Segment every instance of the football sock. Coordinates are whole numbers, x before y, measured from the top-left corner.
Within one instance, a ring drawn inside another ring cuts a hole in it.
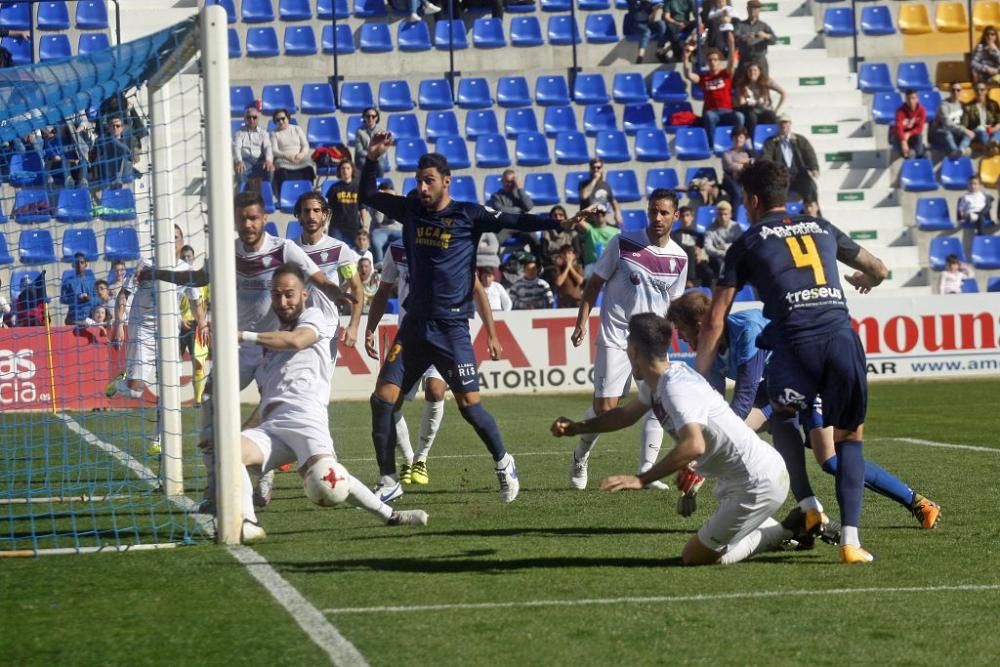
[[[194,399],[195,403],[201,403],[202,401],[206,383],[206,375],[203,367],[194,368],[193,375]]]
[[[135,399],[139,399],[143,397],[143,391],[140,389],[134,389],[130,387],[127,380],[123,379],[118,379],[116,382],[116,388],[119,394],[125,397]]]
[[[864,467],[864,483],[867,488],[891,499],[909,509],[916,496],[915,492],[903,482],[876,463],[866,460]],[[829,474],[836,476],[839,458],[835,455],[822,464],[822,469]]]
[[[419,436],[419,445],[415,457],[419,461],[425,461],[433,444],[442,421],[444,412],[444,400],[440,401],[425,401]]]
[[[243,504],[243,519],[256,523],[257,519],[253,502],[253,497],[254,485],[252,481],[248,470],[244,465],[240,468],[243,481],[241,489]]]
[[[824,510],[822,505],[816,496],[810,496],[798,501],[798,507],[804,511],[812,511],[822,513]]]
[[[856,531],[859,525],[864,485],[864,471],[863,444],[861,440],[837,442],[835,448],[838,459],[838,468],[835,484],[837,499],[840,507],[842,527],[841,544],[852,544],[860,547]]]
[[[784,418],[774,415],[770,421],[773,443],[775,448],[783,459],[789,474],[790,485],[794,498],[798,501],[814,495],[806,470],[804,441],[796,417]]]
[[[778,522],[772,518],[767,518],[760,527],[729,547],[719,560],[719,564],[732,564],[743,560],[754,554],[772,550],[784,539],[792,537],[792,532],[786,529]]]
[[[372,437],[377,464],[381,475],[396,475],[396,466],[394,452],[396,441],[394,433],[394,405],[377,396],[373,393],[370,399],[372,415]]]
[[[639,463],[639,469],[640,473],[649,469],[652,465],[656,463],[662,444],[664,432],[661,423],[651,410],[647,412],[642,424],[642,433],[640,442]]]
[[[595,445],[599,435],[595,433],[589,433],[587,434],[582,434],[575,450],[575,455],[578,460],[582,460],[587,458]],[[582,421],[592,419],[596,416],[596,412],[592,406],[585,411]]]
[[[350,489],[347,501],[352,506],[364,509],[381,517],[387,521],[392,514],[392,508],[388,505],[380,501],[376,495],[355,477],[351,474],[350,479]]]
[[[408,426],[401,409],[394,413],[394,422],[396,433],[396,446],[408,464],[412,464],[414,455],[409,436]]]
[[[507,453],[497,425],[491,414],[484,409],[480,403],[459,408],[463,418],[471,425],[490,452],[495,462],[501,461]]]

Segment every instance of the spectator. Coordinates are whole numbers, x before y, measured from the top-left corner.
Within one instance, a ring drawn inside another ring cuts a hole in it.
[[[687,278],[687,287],[693,287],[702,286],[710,288],[716,279],[704,247],[705,235],[698,230],[695,224],[694,210],[687,206],[679,208],[680,227],[672,231],[670,235],[671,239],[683,248],[688,257]]]
[[[363,287],[364,297],[364,301],[362,305],[362,313],[367,314],[369,311],[371,302],[378,290],[379,284],[379,275],[375,271],[370,257],[361,257],[358,261],[358,274]]]
[[[752,138],[756,127],[758,123],[773,124],[777,122],[777,115],[785,100],[785,92],[783,88],[770,79],[760,63],[750,62],[737,77],[734,85],[738,111],[743,114],[748,132],[748,136]],[[772,90],[780,96],[777,105],[773,104],[771,94]]]
[[[370,217],[369,229],[371,238],[371,251],[375,264],[380,267],[383,261],[386,250],[391,243],[402,238],[402,224],[388,217],[379,211],[366,207],[365,209]],[[387,179],[380,182],[378,186],[379,191],[388,194],[395,194],[393,182]]]
[[[502,18],[504,14],[504,0],[460,0],[459,5],[462,12],[479,12],[479,10],[490,10],[492,18]],[[425,15],[428,13],[425,9]]]
[[[98,305],[102,305],[110,309],[109,312],[113,312],[115,304],[115,299],[111,296],[108,281],[101,279],[95,281],[95,301]]]
[[[0,292],[0,328],[12,326],[13,322],[13,311],[10,303],[4,296],[2,292]],[[0,281],[0,287],[2,287],[2,281]]]
[[[22,279],[19,292],[14,305],[16,327],[46,326],[46,306],[47,300],[42,289],[38,288],[30,276],[25,275]]]
[[[769,69],[767,59],[768,46],[777,44],[777,37],[772,28],[765,22],[760,20],[760,16],[762,4],[757,0],[749,0],[746,5],[748,17],[745,21],[741,21],[735,26],[734,38],[738,51],[741,69],[747,67],[752,63],[758,64],[765,73]]]
[[[409,9],[410,13],[407,20],[411,22],[417,22],[421,20],[418,11],[422,5],[424,17],[439,13],[442,8],[426,0],[409,0]]]
[[[957,216],[959,224],[967,226],[975,227],[977,234],[983,234],[985,228],[993,224],[990,214],[993,200],[992,196],[983,191],[981,179],[977,175],[973,175],[969,180],[968,191],[959,198],[957,206]]]
[[[500,246],[497,234],[490,232],[486,232],[481,235],[477,250],[477,267],[499,268],[500,264],[499,250]]]
[[[359,228],[355,235],[353,245],[353,249],[360,258],[366,258],[374,264],[373,254],[370,248],[370,236],[368,231],[363,228]]]
[[[815,218],[823,218],[822,213],[818,201],[814,200],[804,200],[803,205],[803,214],[811,216]]]
[[[86,326],[99,327],[104,332],[105,327],[110,324],[110,320],[109,311],[107,307],[103,305],[97,305],[92,308],[89,315],[84,320],[82,324]]]
[[[684,41],[696,25],[694,0],[667,0],[664,7],[664,14],[663,18],[666,25],[666,39],[670,44],[672,58],[676,62],[680,62],[684,56]],[[661,61],[666,61],[665,50],[661,49],[656,52]],[[663,56],[659,56],[662,50]]]
[[[507,291],[500,283],[496,281],[496,267],[490,266],[477,266],[477,272],[479,280],[483,287],[487,295],[490,305],[491,311],[508,311],[512,309],[512,302]],[[497,260],[497,267],[499,264],[499,260]]]
[[[658,46],[656,53],[658,59],[662,62],[666,62],[666,57],[664,44],[668,29],[667,24],[664,19],[662,3],[654,3],[649,0],[627,0],[627,18],[632,24],[638,36],[638,48],[635,62],[639,64],[643,63],[647,47],[651,39],[655,39]]]
[[[690,70],[690,58],[692,51],[688,49],[683,64],[684,76],[702,89],[704,97],[702,122],[708,136],[709,142],[713,140],[715,129],[718,124],[744,125],[744,118],[742,113],[733,110],[732,91],[734,60],[730,60],[728,64],[723,65],[723,53],[715,48],[711,48],[705,53],[709,71],[700,75]]]
[[[762,159],[782,164],[789,170],[790,182],[790,191],[796,192],[803,201],[819,200],[815,180],[819,174],[819,167],[814,149],[805,137],[792,132],[792,125],[790,115],[784,113],[779,116],[779,132],[766,141],[761,152]]]
[[[724,152],[722,156],[723,182],[722,186],[732,203],[736,206],[743,205],[743,192],[738,180],[743,168],[752,163],[754,158],[750,151],[748,142],[749,132],[745,127],[736,127],[732,132],[733,145],[731,149]]]
[[[959,98],[962,88],[958,81],[952,81],[949,86],[950,92],[949,96],[940,103],[931,127],[931,138],[934,143],[948,151],[950,157],[955,158],[968,153],[972,141],[976,136],[975,132],[963,125],[963,106]]]
[[[512,169],[508,169],[503,172],[501,179],[501,188],[492,194],[489,199],[487,205],[504,213],[518,214],[527,213],[533,208],[534,204],[531,198],[524,190],[516,173]],[[535,232],[520,232],[505,229],[498,233],[498,238],[501,245],[510,246],[509,239],[516,239],[518,247],[527,246],[536,257],[541,251],[539,243],[540,233],[536,236]]]
[[[337,173],[339,181],[328,190],[328,202],[331,212],[331,221],[329,232],[330,236],[349,244],[364,225],[363,218],[368,216],[358,205],[358,193],[359,179],[354,170],[354,164],[348,159],[344,159],[339,163]]]
[[[183,245],[180,250],[179,258],[193,267],[194,266],[195,254],[193,247],[189,245]]]
[[[541,260],[544,265],[552,265],[553,257],[561,252],[564,245],[570,244],[578,258],[581,253],[581,246],[578,234],[573,230],[565,230],[561,229],[543,231],[541,242],[542,250]],[[550,208],[550,217],[559,222],[565,221],[568,216],[564,207],[559,204]]]
[[[616,225],[621,225],[622,219],[620,208],[614,196],[613,190],[604,177],[604,164],[601,158],[593,158],[589,161],[590,179],[579,184],[579,196],[581,209],[596,204],[603,205],[604,210],[601,214],[607,223],[607,215],[612,213]]]
[[[264,180],[270,181],[275,169],[273,152],[271,140],[266,130],[259,125],[260,111],[254,106],[248,106],[244,113],[244,122],[236,132],[233,139],[233,154],[234,168],[239,188],[242,189],[245,184],[249,183],[253,189],[259,189],[260,183]]]
[[[127,275],[127,268],[125,262],[117,259],[111,266],[111,275],[109,283],[109,289],[112,299],[116,299],[119,291],[123,285]]]
[[[709,51],[716,49],[722,54],[722,58],[730,61],[734,68],[736,63],[736,51],[734,29],[735,11],[728,0],[712,0],[703,4],[702,11],[702,22],[706,30],[705,45],[709,47]]]
[[[355,134],[355,163],[359,173],[367,159],[368,146],[374,133],[385,130],[380,125],[380,112],[372,106],[364,110],[362,116],[363,122]],[[378,176],[382,177],[390,168],[388,155],[384,154],[379,160]]]
[[[97,169],[102,182],[110,184],[114,187],[121,187],[124,182],[131,181],[137,174],[134,164],[139,161],[138,146],[138,137],[133,133],[125,134],[124,121],[121,117],[110,117],[107,122],[107,132],[95,143],[95,150],[97,157]]]
[[[47,169],[64,187],[88,187],[89,155],[92,146],[87,139],[87,133],[75,129],[70,121],[60,124],[58,130],[51,128],[43,129],[43,151]]]
[[[695,210],[707,205],[716,205],[723,201],[727,201],[728,195],[719,185],[714,179],[707,176],[701,176],[692,179],[688,186],[689,205]]]
[[[958,294],[962,292],[962,284],[965,279],[974,278],[973,268],[966,263],[961,262],[958,256],[954,254],[949,254],[946,258],[946,264],[944,269],[941,273],[939,285],[939,292],[942,294]]]
[[[964,106],[964,126],[973,131],[980,144],[985,148],[988,144],[994,141],[994,137],[1000,126],[1000,106],[987,96],[988,92],[987,83],[980,82],[975,84],[975,99]]]
[[[971,69],[976,83],[1000,83],[1000,46],[998,46],[998,33],[995,26],[987,26],[984,30],[979,41],[972,54],[971,61]]]
[[[620,229],[607,223],[606,214],[599,209],[588,216],[586,220],[581,220],[576,226],[576,230],[580,233],[583,251],[583,260],[585,271],[585,277],[589,278],[597,261],[603,253],[608,241],[620,233]]]
[[[733,211],[730,202],[722,201],[717,204],[717,214],[715,222],[710,226],[705,236],[704,247],[708,255],[714,275],[720,275],[726,253],[731,245],[743,232],[742,228],[733,221]]]
[[[908,159],[912,157],[919,158],[924,156],[925,148],[923,134],[926,122],[926,110],[920,103],[916,90],[906,90],[904,96],[904,102],[896,111],[894,123],[890,130],[890,142],[900,153],[903,159]]]
[[[83,253],[75,253],[74,258],[74,273],[62,281],[60,302],[68,307],[65,322],[67,326],[76,324],[85,320],[93,307],[96,294],[96,288],[94,276],[88,269],[88,261]]]
[[[278,109],[272,116],[276,129],[269,134],[274,164],[274,193],[280,198],[282,184],[287,180],[305,180],[311,183],[317,178],[311,155],[311,151],[304,130],[297,125],[292,124],[289,112],[285,109]]]
[[[544,273],[546,282],[552,287],[556,295],[556,304],[561,308],[578,307],[582,297],[583,285],[585,280],[583,267],[579,260],[572,244],[567,243],[563,245],[559,252],[552,257],[553,263]]]
[[[539,276],[539,268],[535,256],[527,256],[522,262],[522,276],[515,281],[509,290],[514,310],[521,310],[551,308],[553,304],[553,295],[550,284]]]

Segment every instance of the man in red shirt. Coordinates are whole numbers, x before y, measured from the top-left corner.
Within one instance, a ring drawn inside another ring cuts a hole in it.
[[[904,159],[924,157],[925,145],[923,136],[926,123],[926,109],[920,104],[917,93],[913,90],[905,90],[904,102],[896,111],[894,123],[890,130],[890,143],[898,149]]]
[[[688,48],[683,63],[684,76],[690,81],[701,88],[704,95],[702,121],[708,137],[709,145],[713,144],[716,125],[720,124],[744,126],[744,115],[733,109],[732,94],[733,75],[736,63],[734,58],[730,59],[727,64],[723,64],[724,58],[722,52],[712,47],[706,51],[706,59],[708,66],[708,72],[701,74],[693,73],[690,68],[690,59],[693,49]]]

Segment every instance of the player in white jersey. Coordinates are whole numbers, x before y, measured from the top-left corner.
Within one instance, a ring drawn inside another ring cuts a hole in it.
[[[619,475],[606,478],[600,486],[604,490],[641,489],[648,484],[676,472],[683,475],[692,465],[699,475],[717,478],[716,496],[719,502],[717,510],[684,547],[680,558],[685,565],[732,564],[757,553],[775,549],[784,541],[803,536],[805,515],[796,507],[784,522],[779,523],[770,517],[786,500],[789,482],[782,457],[740,420],[720,395],[697,373],[685,364],[669,362],[667,353],[672,337],[672,327],[667,319],[652,313],[641,313],[629,319],[627,354],[634,379],[641,382],[639,396],[626,405],[579,423],[560,416],[552,425],[553,435],[564,436],[620,430],[637,422],[651,409],[677,443],[658,463],[640,475]]]
[[[571,340],[577,348],[583,343],[591,311],[603,287],[604,293],[600,314],[600,327],[596,342],[593,403],[583,417],[588,419],[615,408],[629,389],[631,375],[626,350],[629,318],[637,313],[650,312],[664,316],[672,299],[684,293],[687,270],[687,257],[684,250],[668,236],[676,219],[678,204],[676,193],[666,189],[656,189],[650,195],[647,208],[648,224],[644,230],[620,234],[609,241],[586,285]],[[664,433],[658,420],[650,412],[643,425],[640,447],[639,473],[649,469],[657,459]],[[571,456],[570,483],[573,488],[584,489],[587,484],[587,464],[598,435],[583,435]],[[667,489],[666,484],[655,482],[649,488]]]
[[[239,336],[241,343],[258,346],[262,351],[262,362],[257,366],[255,374],[262,398],[255,412],[259,417],[257,425],[241,432],[242,463],[246,466],[260,466],[265,473],[290,462],[297,462],[300,474],[305,477],[311,467],[336,456],[329,430],[328,409],[333,362],[329,349],[336,330],[322,311],[315,307],[306,308],[306,276],[295,262],[275,267],[270,289],[273,310],[279,323],[279,330],[263,332],[241,331]],[[393,511],[352,475],[348,502],[376,514],[389,525],[411,524],[424,526],[428,515],[422,510]],[[256,522],[252,484],[245,466],[243,472],[243,541],[256,541],[267,536]]]

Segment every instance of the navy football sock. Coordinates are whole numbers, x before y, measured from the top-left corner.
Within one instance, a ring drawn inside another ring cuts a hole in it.
[[[910,508],[915,497],[915,492],[903,482],[876,463],[866,460],[864,478],[866,487],[897,502],[906,508]],[[823,470],[829,474],[836,476],[838,459],[835,455],[822,464]]]
[[[785,462],[786,467],[789,473],[790,487],[797,502],[814,495],[809,480],[805,464],[805,454],[804,443],[797,418],[793,417],[782,419],[774,415],[771,420],[771,429],[774,446]]]
[[[856,527],[859,525],[864,485],[865,469],[865,462],[863,456],[863,442],[858,440],[835,443],[835,447],[838,460],[837,465],[838,469],[835,482],[836,494],[841,513],[841,521],[843,525]]]
[[[372,393],[370,400],[372,419],[372,437],[376,459],[380,474],[384,476],[396,474],[396,466],[394,449],[396,440],[394,417],[394,405]]]
[[[476,403],[459,409],[462,416],[475,430],[490,452],[495,462],[499,462],[507,453],[497,425],[491,414],[484,409],[480,403]]]

